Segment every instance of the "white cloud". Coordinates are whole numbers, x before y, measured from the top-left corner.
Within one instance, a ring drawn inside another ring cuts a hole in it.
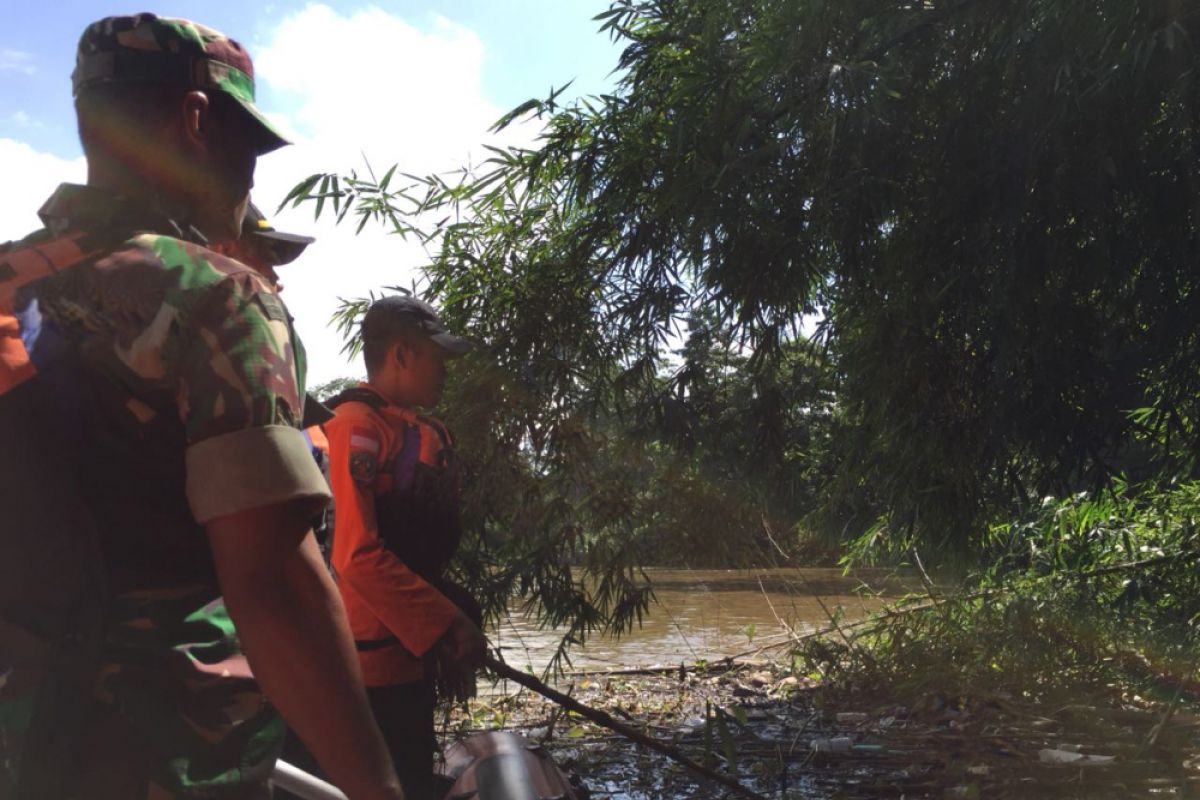
[[[10,114],[8,118],[9,122],[17,127],[31,129],[44,127],[42,123],[36,120],[24,110],[18,110]]]
[[[475,32],[439,16],[425,31],[397,16],[373,7],[343,16],[327,6],[314,4],[284,19],[254,54],[257,79],[293,100],[287,113],[271,115],[294,136],[295,145],[264,157],[257,168],[255,196],[269,217],[290,187],[312,172],[364,171],[364,154],[378,172],[397,162],[400,171],[420,174],[457,168],[482,151],[489,127],[503,112],[484,97],[481,82],[484,47]],[[360,365],[349,366],[341,354],[341,338],[326,325],[340,298],[360,297],[389,285],[409,286],[426,257],[419,246],[370,227],[356,238],[349,222],[336,230],[328,220],[313,224],[310,207],[284,211],[274,222],[280,229],[311,233],[319,238],[297,262],[281,269],[286,299],[309,354],[311,383],[363,372]],[[528,140],[530,132],[514,129],[508,141]]]
[[[0,73],[9,72],[17,72],[28,75],[34,74],[36,69],[33,63],[33,55],[26,52],[12,49],[0,48]]]
[[[86,166],[82,157],[70,161],[39,151],[29,144],[11,139],[0,138],[0,174],[4,175],[9,191],[0,192],[0,242],[20,238],[39,228],[41,224],[35,212],[61,182],[82,182],[86,176]]]

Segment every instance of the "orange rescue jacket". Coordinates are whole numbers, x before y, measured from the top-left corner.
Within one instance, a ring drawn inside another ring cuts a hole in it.
[[[452,467],[452,441],[442,423],[389,403],[367,384],[362,384],[334,408],[334,418],[324,424],[329,446],[331,488],[334,495],[334,531],[331,561],[356,644],[366,686],[382,686],[415,681],[424,678],[422,659],[447,630],[460,609],[433,585],[445,563],[408,563],[400,553],[443,549],[447,560],[457,542],[428,542],[429,537],[445,536],[445,531],[431,530],[420,513],[402,517],[384,510],[411,489],[431,485],[420,481],[422,474],[440,483],[453,482],[453,491],[436,502],[455,507],[442,509],[457,518],[457,472]]]

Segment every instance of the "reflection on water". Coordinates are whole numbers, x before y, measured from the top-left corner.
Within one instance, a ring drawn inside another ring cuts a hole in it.
[[[835,568],[759,570],[647,570],[657,598],[640,628],[618,639],[595,637],[582,649],[570,653],[573,666],[584,670],[713,660],[750,651],[759,646],[786,638],[788,627],[800,634],[829,626],[829,613],[839,613],[847,620],[861,618],[890,600],[917,589],[920,584],[908,575],[888,570],[859,570],[847,576]],[[554,630],[540,630],[514,606],[510,619],[490,634],[509,663],[542,671],[560,637]]]

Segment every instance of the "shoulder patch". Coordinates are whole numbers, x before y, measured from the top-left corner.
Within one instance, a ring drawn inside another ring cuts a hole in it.
[[[270,320],[282,322],[287,322],[289,318],[287,311],[281,299],[274,292],[262,290],[255,293],[255,298],[263,308],[266,315]]]
[[[379,436],[373,429],[363,426],[353,426],[351,429],[350,444],[351,451],[356,451],[360,450],[374,454],[378,454],[383,446]]]
[[[378,432],[370,427],[362,425],[352,425],[350,429],[349,444],[349,470],[352,478],[358,483],[369,486],[373,484],[379,472],[379,459],[382,449],[382,440]]]
[[[357,483],[369,485],[373,484],[378,474],[378,460],[373,454],[363,451],[351,452],[349,467],[351,476]]]

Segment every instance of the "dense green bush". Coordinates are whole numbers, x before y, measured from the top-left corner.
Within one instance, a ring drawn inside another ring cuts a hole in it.
[[[1021,520],[993,527],[988,538],[991,566],[968,577],[953,595],[913,598],[922,608],[881,619],[860,629],[852,644],[833,637],[807,646],[798,655],[811,668],[844,678],[849,686],[868,686],[900,696],[928,690],[954,694],[1004,693],[1036,700],[1117,686],[1168,694],[1190,684],[1200,649],[1196,628],[1200,620],[1200,545],[1196,527],[1200,516],[1200,484],[1191,483],[1163,490],[1147,487],[1135,491],[1119,485],[1099,498],[1078,495],[1064,499],[1046,498],[1036,512]]]

